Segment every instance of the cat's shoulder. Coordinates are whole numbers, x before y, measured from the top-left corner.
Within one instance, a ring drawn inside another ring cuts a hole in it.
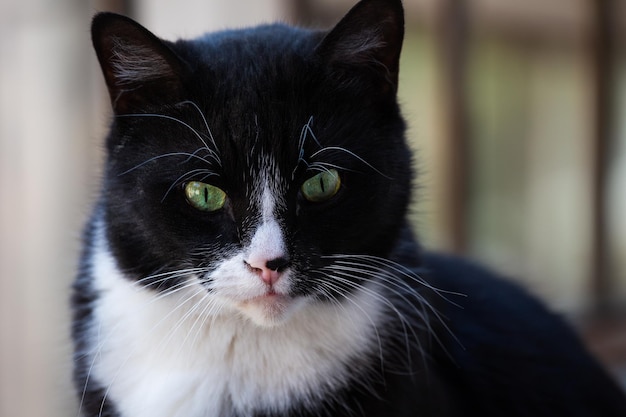
[[[438,332],[445,348],[435,353],[443,373],[460,396],[465,397],[466,402],[486,411],[500,412],[503,406],[514,409],[516,404],[533,415],[543,415],[548,412],[546,404],[551,404],[550,413],[560,407],[570,416],[626,416],[626,405],[623,392],[601,369],[567,321],[522,286],[476,263],[457,257],[426,252],[422,257],[427,279],[432,286],[442,290],[437,303],[441,327]],[[598,410],[599,406],[607,409]]]

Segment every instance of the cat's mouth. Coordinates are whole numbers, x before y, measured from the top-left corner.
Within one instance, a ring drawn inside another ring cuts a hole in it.
[[[266,327],[272,327],[284,323],[288,319],[297,303],[294,297],[284,294],[278,293],[272,290],[268,290],[265,294],[246,299],[238,302],[237,307],[250,319],[257,324]]]
[[[274,306],[279,308],[287,305],[293,302],[293,297],[286,295],[277,293],[273,290],[269,290],[268,292],[262,295],[252,297],[239,302],[240,306]]]

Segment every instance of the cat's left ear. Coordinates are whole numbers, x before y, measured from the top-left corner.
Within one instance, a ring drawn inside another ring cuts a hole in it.
[[[401,0],[362,0],[351,9],[347,14],[325,37],[317,49],[318,55],[341,77],[348,79],[359,74],[368,74],[374,77],[382,93],[392,92],[395,96],[398,84],[399,60],[404,34],[404,15]]]
[[[183,88],[181,77],[186,71],[185,64],[176,55],[168,45],[132,19],[112,13],[100,13],[94,17],[92,24],[92,40],[110,95],[113,108],[116,114],[122,114],[140,111],[148,106],[169,103],[182,100]]]

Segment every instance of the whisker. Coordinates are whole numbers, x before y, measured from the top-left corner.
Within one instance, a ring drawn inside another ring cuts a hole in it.
[[[95,365],[102,350],[110,338],[111,338],[123,323],[119,323],[109,330],[107,335],[101,337],[98,336],[99,343],[91,349],[91,353],[86,352],[85,355],[93,355],[91,362],[86,374],[78,410],[78,416],[80,416],[87,391],[89,381]],[[138,289],[144,288],[140,283],[156,278],[160,278],[157,282],[179,277],[188,276],[194,273],[202,272],[205,268],[190,268],[174,271],[154,274],[133,282],[133,286]],[[188,280],[176,284],[151,299],[147,302],[137,307],[136,311],[142,311],[154,303],[163,298],[197,285],[193,280]],[[100,408],[102,413],[106,397],[104,398]],[[167,315],[173,314],[176,308]],[[186,299],[181,305],[187,302]],[[161,320],[165,320],[166,316]]]
[[[100,413],[103,412],[107,397],[125,365],[139,349],[139,344],[135,344],[133,348],[128,353],[124,359],[119,363],[119,367],[109,383],[104,393],[101,404]],[[148,336],[160,326],[167,319],[181,308],[188,302],[194,298],[205,289],[201,287],[190,294],[174,308],[170,311],[149,329],[146,332],[144,336]],[[156,297],[146,304],[146,307],[151,304],[163,297]],[[184,288],[189,288],[196,285],[196,283],[192,283]],[[172,293],[167,294],[171,295]]]
[[[345,171],[357,172],[357,171],[343,167],[339,165],[329,163],[321,162],[315,162],[309,165],[308,164],[308,169],[317,171],[322,172],[329,172],[330,174],[330,169],[336,168]]]
[[[173,278],[175,275],[176,277],[190,275],[198,273],[205,272],[207,268],[196,267],[194,268],[180,269],[172,271],[156,273],[145,277],[138,280],[132,281],[131,285],[138,285],[142,284],[147,281],[156,282]],[[154,281],[155,278],[161,278],[160,280]]]
[[[115,118],[130,117],[134,117],[159,118],[176,122],[191,130],[194,135],[199,139],[209,153],[217,163],[221,166],[221,161],[217,152],[217,146],[214,151],[209,147],[207,143],[199,132],[187,123],[175,117],[170,116],[166,115],[149,113],[138,113],[134,114],[130,114],[116,115]],[[211,134],[210,138],[215,146],[215,144]]]
[[[318,140],[311,127],[313,120],[313,116],[310,116],[307,122],[303,127],[300,134],[298,146],[298,159],[296,163],[295,167],[292,172],[291,177],[292,181],[294,180],[296,172],[298,169],[301,163],[304,163],[308,167],[309,165],[304,157],[304,148],[306,141],[308,135],[310,135],[318,146],[321,147],[321,145]]]
[[[192,101],[188,100],[182,102],[179,104],[189,104],[193,106],[198,112],[203,120],[206,129],[208,134],[208,136],[217,153],[219,153],[219,149],[217,146],[213,136],[207,120],[204,114],[201,110],[197,104]],[[218,157],[218,162],[221,167],[221,163]]]
[[[361,311],[371,324],[376,336],[376,338],[378,345],[379,358],[381,367],[381,369],[385,369],[384,368],[383,345],[378,328],[375,321],[366,310],[350,297],[338,286],[332,281],[325,280],[321,282],[326,288],[334,291]],[[375,292],[370,290],[363,286],[359,286],[356,283],[354,288],[358,289],[363,290],[366,294],[378,296]],[[334,276],[330,276],[331,278],[335,278]],[[354,283],[347,281],[351,284],[354,284]]]
[[[303,147],[308,133],[311,137],[318,146],[318,147],[322,147],[311,127],[313,120],[313,116],[310,116],[310,117],[306,124],[304,125],[303,130],[304,137],[302,141],[302,145]]]
[[[312,154],[310,158],[314,158],[320,154],[324,152],[331,151],[337,151],[344,152],[350,155],[360,161],[367,166],[380,175],[388,179],[393,180],[393,178],[386,175],[376,168],[371,164],[366,161],[361,157],[355,153],[349,150],[342,147],[331,146],[323,148],[316,152]]]
[[[447,290],[435,287],[427,282],[413,271],[400,263],[384,258],[368,255],[326,255],[321,258],[340,259],[344,258],[347,259],[356,259],[362,261],[369,261],[375,264],[381,265],[385,267],[388,267],[415,282],[433,291],[446,301],[459,308],[464,308],[442,295],[444,294],[465,297],[468,295],[461,293]]]
[[[199,156],[194,153],[182,152],[171,152],[173,153],[168,153],[160,155],[150,158],[117,175],[119,176],[123,176],[151,162],[164,158],[178,156],[186,156],[190,157],[187,160],[194,158],[199,160],[207,164],[210,164],[208,160]]]
[[[405,282],[397,277],[391,272],[395,272],[427,289],[432,291],[444,300],[457,307],[462,308],[444,295],[466,296],[464,294],[443,290],[435,287],[426,282],[425,280],[408,268],[393,261],[387,259],[369,255],[328,255],[323,258],[336,259],[333,264],[342,264],[360,268],[367,266],[374,268],[374,276],[380,279],[393,279],[394,285],[398,286],[402,282],[402,287],[412,292],[420,304],[426,307],[442,326],[459,345],[463,347],[461,342],[452,331],[441,314],[428,300],[423,297],[419,296],[417,292]],[[446,352],[448,352],[444,345],[435,332],[429,327],[429,333],[439,344]],[[353,260],[351,262],[345,261],[347,259]],[[428,325],[427,321],[423,322]],[[380,275],[376,274],[377,271]]]
[[[192,349],[195,345],[201,330],[201,329],[206,328],[207,319],[212,318],[210,319],[215,320],[220,309],[218,304],[212,298],[208,298],[209,294],[208,291],[198,304],[198,306],[201,302],[204,306],[200,312],[198,312],[196,319],[190,328],[188,333],[179,348],[179,351],[183,347],[196,325],[199,323],[198,330],[195,335],[191,342],[190,346]],[[209,302],[205,302],[206,299]],[[197,308],[194,306],[194,310]],[[200,321],[198,320],[203,319]]]
[[[339,281],[343,284],[355,289],[361,289],[368,292],[369,295],[382,302],[397,315],[401,322],[405,346],[408,352],[410,347],[409,334],[409,330],[416,342],[419,346],[421,351],[423,352],[420,339],[411,325],[411,322],[400,312],[395,304],[381,294],[375,291],[354,282],[349,279],[343,278],[345,277],[355,279],[354,275],[342,271],[338,271],[333,269],[331,277]],[[415,311],[423,322],[427,323],[426,317],[424,314],[416,309],[413,310]],[[395,292],[398,296],[402,298],[406,305],[411,305],[407,299],[399,293],[393,290],[388,288],[390,291]],[[381,285],[380,283],[373,280],[368,281]],[[427,324],[429,329],[430,331],[430,326]],[[411,362],[409,356],[409,364]]]
[[[182,326],[187,319],[193,315],[195,315],[196,311],[203,305],[205,300],[210,297],[209,292],[205,290],[204,293],[200,299],[192,305],[170,330],[167,339],[163,340],[162,345],[165,346],[170,342],[172,338],[178,331]],[[196,319],[185,336],[185,337],[179,347],[177,354],[180,353],[181,350],[200,317],[198,314]],[[194,297],[202,292],[202,289],[193,294],[193,298]],[[206,310],[206,306],[203,309],[204,312]]]

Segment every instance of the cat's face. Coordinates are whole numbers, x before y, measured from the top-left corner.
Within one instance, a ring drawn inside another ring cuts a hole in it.
[[[276,325],[287,320],[292,312],[309,303],[334,302],[373,278],[378,260],[391,252],[403,222],[410,189],[410,161],[403,137],[404,128],[395,99],[397,64],[402,36],[401,10],[380,10],[380,2],[363,1],[329,34],[275,26],[214,35],[192,41],[165,44],[133,22],[115,15],[103,15],[94,24],[94,42],[111,94],[116,116],[109,139],[104,202],[111,249],[121,268],[143,285],[163,292],[196,291],[213,314],[242,314],[260,325]],[[379,19],[380,12],[387,12],[389,19]]]

